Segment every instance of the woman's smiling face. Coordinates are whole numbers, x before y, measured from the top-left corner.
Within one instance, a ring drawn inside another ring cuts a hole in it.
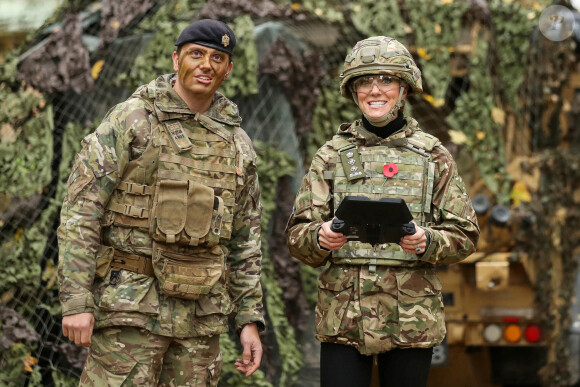
[[[397,102],[400,90],[400,87],[404,87],[402,82],[398,78],[387,75],[376,75],[374,76],[363,76],[353,81],[353,88],[357,95],[359,107],[366,116],[372,118],[381,118],[390,112]],[[402,99],[406,97],[407,92],[405,87]]]

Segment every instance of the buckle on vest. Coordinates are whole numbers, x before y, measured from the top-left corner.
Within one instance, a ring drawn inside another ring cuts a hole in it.
[[[147,186],[134,183],[127,183],[127,188],[126,190],[128,193],[140,195],[145,195],[146,193],[146,187]]]
[[[124,204],[124,209],[123,214],[130,217],[140,218],[144,218],[145,216],[144,215],[147,210],[143,208],[139,208]]]

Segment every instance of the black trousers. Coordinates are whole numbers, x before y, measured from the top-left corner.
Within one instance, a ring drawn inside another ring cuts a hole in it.
[[[357,349],[351,346],[331,343],[321,343],[320,379],[322,387],[369,387],[371,381],[373,356],[361,355]],[[432,353],[432,348],[412,348],[408,349],[396,349],[377,355],[379,379],[381,387],[419,387],[426,386],[429,373]]]

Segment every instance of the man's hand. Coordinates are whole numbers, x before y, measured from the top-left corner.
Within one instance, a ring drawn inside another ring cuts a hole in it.
[[[427,237],[424,229],[420,227],[413,221],[415,225],[416,233],[412,235],[407,235],[400,239],[400,245],[405,252],[412,254],[423,254],[426,250]]]
[[[254,373],[259,368],[263,352],[257,326],[255,323],[244,325],[240,334],[240,341],[243,348],[243,354],[242,359],[237,359],[235,363],[237,370],[244,373],[247,378]]]
[[[318,233],[318,241],[321,247],[331,251],[339,250],[347,241],[346,236],[341,233],[337,233],[331,230],[332,219],[331,221],[324,222],[321,226]]]
[[[82,345],[88,348],[91,343],[91,338],[93,333],[94,321],[93,313],[81,313],[77,314],[63,316],[62,325],[63,334],[78,345]]]

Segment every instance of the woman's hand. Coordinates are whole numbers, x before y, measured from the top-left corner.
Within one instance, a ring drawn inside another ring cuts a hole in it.
[[[424,229],[419,226],[413,221],[415,225],[416,230],[415,234],[411,235],[407,235],[402,238],[401,239],[399,244],[405,252],[412,254],[421,254],[425,252],[427,247],[427,236]]]
[[[319,229],[318,236],[318,241],[321,247],[331,251],[339,250],[347,241],[346,236],[341,233],[337,233],[331,230],[332,219],[322,224],[321,228]]]

